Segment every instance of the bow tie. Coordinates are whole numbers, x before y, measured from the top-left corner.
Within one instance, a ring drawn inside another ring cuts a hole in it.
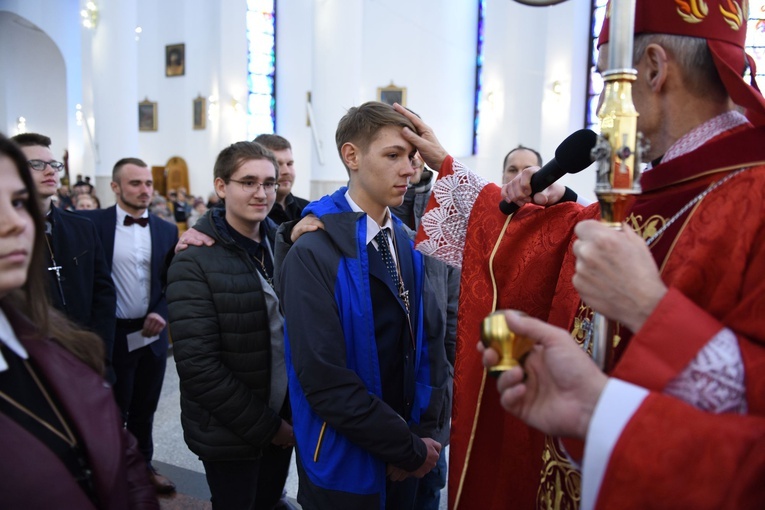
[[[129,226],[134,224],[138,224],[142,227],[146,227],[149,221],[148,217],[135,218],[127,214],[124,219],[124,225]]]

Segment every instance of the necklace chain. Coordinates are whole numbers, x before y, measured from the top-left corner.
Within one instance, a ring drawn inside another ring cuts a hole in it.
[[[49,234],[47,228],[45,236],[46,244],[48,248],[51,260],[51,267],[47,267],[48,271],[52,271],[55,273],[57,286],[59,291],[60,298],[63,306],[67,305],[61,281],[61,275],[60,271],[63,267],[56,263],[55,256],[51,246],[49,236],[52,236],[52,227]],[[47,225],[51,225],[49,222]]]
[[[742,168],[731,173],[714,183],[697,195],[690,201],[686,204],[655,233],[651,237],[646,240],[646,245],[649,247],[678,219],[693,206],[711,192],[748,168]]]
[[[651,237],[646,240],[646,246],[649,247],[678,219],[689,209],[711,192],[748,168],[742,168],[731,173],[719,180],[715,182],[688,202],[655,233]],[[582,347],[586,352],[588,348],[593,334],[593,326],[590,319],[584,319],[581,326],[585,333],[585,336]]]
[[[261,249],[261,254],[259,259],[253,255],[253,259],[258,262],[262,270],[262,275],[266,280],[269,285],[274,288],[273,278],[269,275],[266,267],[264,263],[265,259],[265,249]]]
[[[30,374],[50,407],[59,421],[65,433],[63,433],[22,404],[11,397],[4,392],[0,391],[0,397],[37,422],[66,443],[73,448],[77,445],[76,439],[57,407],[53,402],[49,394],[39,379],[26,360],[22,360],[27,370]]]

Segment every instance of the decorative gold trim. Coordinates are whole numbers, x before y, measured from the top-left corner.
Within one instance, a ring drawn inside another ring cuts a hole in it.
[[[669,259],[674,250],[676,244],[686,228],[690,220],[693,216],[704,199],[700,199],[689,212],[687,217],[683,222],[666,254],[659,270],[660,275],[662,274]]]
[[[731,171],[743,168],[751,168],[759,166],[765,166],[765,160],[757,161],[746,163],[723,167],[696,174],[687,178],[669,183],[656,189],[661,189],[668,186],[671,186],[687,182],[709,175],[726,171]]]
[[[676,244],[686,228],[690,220],[706,197],[706,196],[697,202],[689,212],[686,218],[683,222],[677,234],[674,238],[665,256],[659,269],[660,275],[662,274],[670,257],[674,250]],[[748,165],[731,167],[730,170],[737,170],[743,168],[752,168]],[[721,170],[713,170],[702,175],[708,175],[711,173],[716,173]],[[706,188],[708,189],[717,184],[713,182]]]
[[[323,435],[324,435],[327,423],[324,421],[320,433],[315,450],[314,456],[313,458],[314,462],[318,462],[318,458],[323,439]]]
[[[460,501],[474,441],[480,412],[482,399],[485,387],[487,376],[487,370],[484,368],[482,376],[482,380],[476,405],[476,409],[472,426],[464,463],[462,468],[453,510],[457,510],[459,506]],[[493,291],[493,297],[491,313],[495,312],[498,299],[498,292],[496,279],[494,275],[493,264],[494,259],[508,226],[508,225],[514,214],[509,214],[503,226],[502,230],[496,242],[489,259],[489,270],[491,278]]]

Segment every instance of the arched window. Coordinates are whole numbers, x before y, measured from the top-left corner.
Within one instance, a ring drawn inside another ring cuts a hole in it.
[[[275,118],[276,101],[275,93],[276,23],[275,0],[247,0],[246,27],[248,50],[247,85],[248,89],[247,104],[247,123],[248,139],[252,139],[259,134],[275,132],[276,125]]]

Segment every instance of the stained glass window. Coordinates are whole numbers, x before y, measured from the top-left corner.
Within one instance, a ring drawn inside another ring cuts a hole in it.
[[[480,121],[480,110],[482,95],[483,63],[484,57],[483,53],[484,35],[484,24],[485,0],[478,0],[477,44],[476,61],[475,96],[472,153],[474,156],[478,151],[478,132]]]
[[[750,0],[750,6],[747,30],[747,39],[746,52],[755,58],[756,70],[756,76],[758,83],[761,87],[765,86],[765,0]],[[746,74],[748,79],[749,73]]]
[[[603,81],[600,75],[597,71],[597,63],[598,55],[597,42],[606,12],[607,0],[593,0],[592,5],[591,28],[590,36],[589,71],[587,93],[587,101],[585,113],[585,127],[599,132],[599,120],[597,117],[597,108],[600,94],[603,88]]]
[[[597,39],[605,14],[605,7],[608,0],[593,0],[592,5],[591,47],[586,112],[585,127],[597,130],[599,126],[597,115],[597,106],[600,93],[603,87],[603,81],[596,71],[597,55]],[[746,52],[754,57],[757,71],[757,79],[759,87],[765,87],[765,0],[749,0],[749,14],[747,30]],[[745,78],[749,80],[749,71]]]
[[[246,27],[248,48],[247,81],[248,94],[247,99],[247,121],[248,139],[252,139],[259,134],[275,132],[276,124],[275,82],[276,76],[275,69],[276,47],[276,23],[275,0],[247,0]]]

